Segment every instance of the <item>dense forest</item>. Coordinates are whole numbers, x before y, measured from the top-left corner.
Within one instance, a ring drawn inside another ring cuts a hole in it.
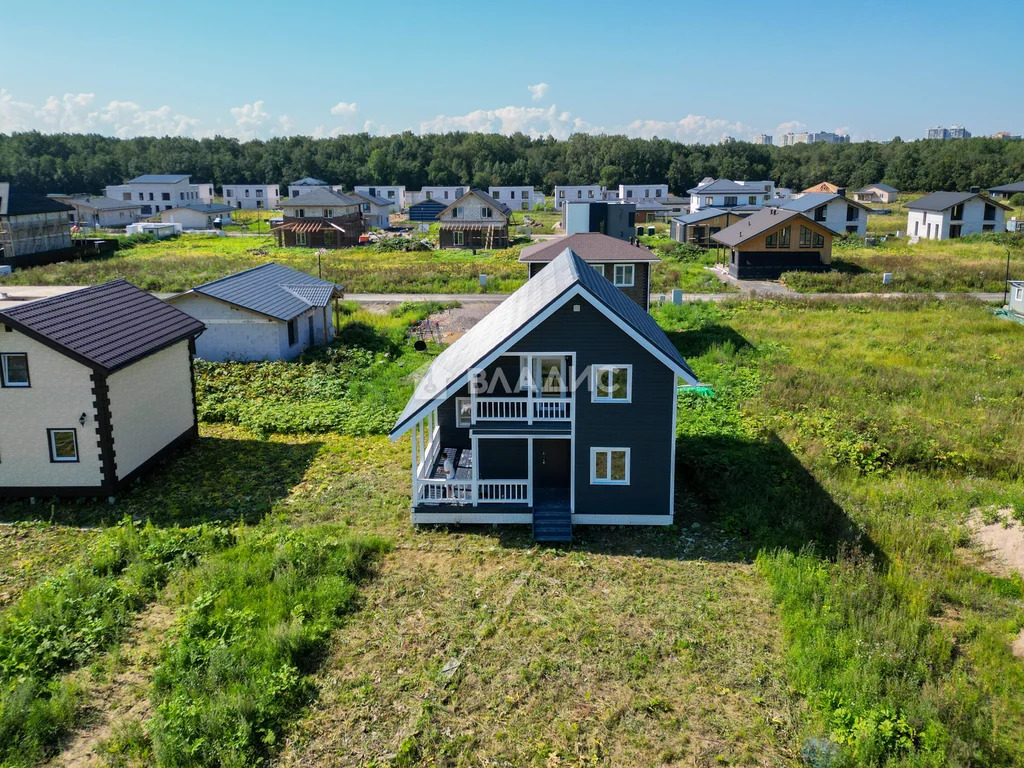
[[[722,145],[689,145],[662,139],[633,139],[622,136],[576,134],[565,140],[472,133],[376,136],[359,134],[320,139],[299,136],[242,142],[222,137],[201,140],[175,137],[121,139],[97,135],[28,133],[0,134],[0,178],[23,190],[41,192],[100,192],[103,187],[145,173],[188,173],[196,180],[217,184],[251,182],[285,183],[309,175],[349,188],[356,183],[403,184],[413,190],[425,185],[470,184],[482,188],[494,184],[531,184],[550,194],[555,184],[596,183],[607,185],[667,181],[672,192],[683,192],[705,176],[741,179],[773,179],[781,186],[801,189],[824,180],[852,188],[882,181],[904,191],[965,190],[972,185],[987,187],[1024,178],[1024,141],[975,138],[965,140],[904,142],[802,145],[784,148],[739,142]]]

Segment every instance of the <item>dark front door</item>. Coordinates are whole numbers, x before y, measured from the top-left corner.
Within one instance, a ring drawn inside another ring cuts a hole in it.
[[[568,489],[570,485],[571,471],[571,441],[567,439],[538,439],[534,441],[533,456],[533,483],[535,488],[542,489]]]

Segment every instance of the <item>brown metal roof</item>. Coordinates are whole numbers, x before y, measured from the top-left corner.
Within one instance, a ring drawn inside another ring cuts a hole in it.
[[[718,232],[711,235],[712,239],[730,247],[738,245],[774,228],[782,225],[791,220],[798,218],[814,224],[812,220],[799,211],[776,208],[763,208],[758,212]],[[819,223],[817,226],[832,232]]]
[[[656,262],[661,260],[647,247],[640,245],[633,245],[620,239],[599,233],[579,233],[528,246],[522,250],[519,262],[550,262],[568,248],[572,250],[586,262]]]
[[[114,281],[0,311],[0,321],[88,366],[111,373],[180,341],[199,335],[205,328],[203,323],[120,278]]]

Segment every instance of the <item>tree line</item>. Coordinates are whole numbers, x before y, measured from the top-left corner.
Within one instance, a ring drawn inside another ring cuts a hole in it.
[[[852,189],[880,181],[904,191],[966,190],[971,186],[990,187],[1024,178],[1024,141],[978,138],[942,141],[930,140],[800,145],[786,148],[737,142],[721,145],[690,145],[659,138],[636,139],[623,136],[576,134],[565,140],[464,132],[418,135],[409,132],[388,136],[357,134],[319,139],[301,136],[245,141],[229,138],[143,137],[124,139],[91,134],[46,134],[28,132],[0,135],[0,178],[23,190],[42,193],[102,192],[103,187],[146,173],[186,173],[195,181],[222,183],[286,183],[308,175],[350,188],[356,184],[403,184],[411,190],[427,185],[532,185],[550,194],[556,185],[598,183],[611,187],[623,183],[667,182],[672,192],[683,193],[705,177],[774,180],[779,186],[802,189],[824,180]]]

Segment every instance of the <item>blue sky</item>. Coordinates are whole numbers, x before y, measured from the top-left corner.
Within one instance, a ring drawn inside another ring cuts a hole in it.
[[[0,77],[0,130],[87,131],[113,135],[230,135],[244,139],[296,134],[427,132],[463,129],[563,136],[581,130],[714,143],[727,133],[743,140],[763,131],[777,136],[786,130],[843,130],[857,139],[923,136],[929,125],[962,123],[976,135],[1024,131],[1024,44],[1024,3],[970,4],[940,0],[833,2],[669,2],[642,5],[601,0],[553,2],[346,2],[319,0],[284,2],[40,2],[4,4],[5,49]]]

